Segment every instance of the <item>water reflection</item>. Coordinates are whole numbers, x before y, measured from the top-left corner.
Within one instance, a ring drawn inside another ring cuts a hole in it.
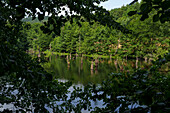
[[[142,62],[142,63],[139,64],[138,60],[136,64],[136,62],[135,60],[131,60],[127,61],[123,59],[105,59],[99,58],[81,57],[77,57],[64,56],[60,57],[52,56],[52,58],[50,62],[43,64],[43,67],[49,72],[53,73],[54,76],[58,79],[62,79],[73,80],[74,83],[88,84],[89,82],[96,83],[100,83],[105,79],[106,79],[109,74],[113,72],[114,73],[122,72],[125,73],[133,72],[136,68],[137,67],[142,68],[143,67],[147,66],[147,64]],[[137,63],[137,66],[136,65]]]

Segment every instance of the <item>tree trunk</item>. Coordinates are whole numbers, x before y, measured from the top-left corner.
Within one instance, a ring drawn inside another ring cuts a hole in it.
[[[112,54],[110,54],[110,62],[112,59]]]
[[[76,60],[78,56],[78,55],[76,52]]]
[[[83,57],[81,57],[81,71],[83,68]]]
[[[80,43],[81,43],[81,37],[80,37],[80,33],[79,33],[79,53],[80,53]],[[80,32],[80,31],[79,31]]]
[[[70,61],[71,59],[71,52],[70,54]]]
[[[68,71],[70,68],[70,62],[67,54],[67,63]]]
[[[98,58],[96,59],[95,60],[95,70],[98,70],[98,66],[99,62]]]
[[[91,62],[91,70],[93,70],[93,59]]]
[[[114,62],[116,69],[117,73],[118,71],[117,60],[114,61]]]
[[[115,56],[117,52],[119,47],[120,42],[120,38],[119,37],[117,48],[114,54]]]
[[[91,68],[91,75],[93,75],[93,70]]]
[[[66,58],[66,59],[68,63],[69,57],[68,59],[68,54]]]
[[[145,61],[147,64],[147,57],[145,57]]]
[[[136,55],[136,70],[138,67],[138,57]]]

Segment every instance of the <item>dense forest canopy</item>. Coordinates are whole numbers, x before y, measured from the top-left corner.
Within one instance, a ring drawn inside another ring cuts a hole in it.
[[[169,22],[170,18],[169,14],[169,0],[143,0],[140,4],[135,0],[130,4],[134,5],[123,7],[119,9],[114,9],[109,11],[97,5],[107,0],[1,0],[0,3],[0,83],[0,104],[14,103],[16,110],[25,112],[29,111],[38,112],[48,112],[46,106],[52,108],[54,112],[70,112],[72,111],[79,112],[83,109],[91,109],[89,100],[103,99],[106,106],[104,109],[96,108],[95,111],[98,112],[106,111],[111,112],[115,112],[115,109],[121,105],[120,112],[126,112],[129,105],[135,105],[135,102],[146,107],[139,107],[129,110],[135,112],[143,110],[147,112],[152,110],[153,112],[158,111],[162,112],[163,111],[168,112],[169,108],[169,82],[169,75],[160,73],[159,70],[163,64],[169,62]],[[50,74],[45,71],[40,64],[40,59],[43,63],[44,59],[33,58],[25,52],[30,48],[39,51],[44,51],[50,49],[55,52],[63,52],[74,53],[115,55],[135,57],[153,57],[157,59],[153,66],[145,70],[137,69],[134,74],[124,73],[117,73],[111,74],[107,80],[101,84],[100,88],[95,85],[90,85],[84,88],[84,92],[78,88],[71,94],[71,98],[67,100],[68,89],[71,85],[71,83],[60,83]],[[43,21],[43,23],[31,23],[23,22],[22,20],[25,16],[32,17],[32,19],[38,18],[39,21],[43,20],[47,11],[49,15],[48,21]],[[71,102],[76,98],[81,98],[82,100],[78,106],[74,106]],[[64,101],[65,103],[56,106],[56,101]],[[61,11],[65,11],[66,15],[58,15]],[[126,95],[124,98],[116,98],[121,95]],[[67,6],[70,10],[66,10],[63,6]],[[9,110],[3,111],[8,113]],[[131,14],[131,18],[127,16]],[[100,91],[104,92],[99,94]]]

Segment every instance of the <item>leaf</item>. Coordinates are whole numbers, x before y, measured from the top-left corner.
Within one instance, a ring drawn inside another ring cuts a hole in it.
[[[131,5],[137,2],[139,0],[134,0],[128,5]]]
[[[153,22],[157,22],[159,19],[159,14],[157,14],[153,16]]]
[[[165,23],[165,21],[166,21],[168,17],[165,16],[167,15],[162,14],[160,17],[160,19],[161,23]]]
[[[39,21],[43,20],[44,19],[44,15],[43,14],[39,14],[38,17]]]
[[[40,29],[43,30],[46,28],[43,26],[41,26]]]
[[[127,14],[130,16],[137,14],[137,11],[131,11]]]
[[[142,21],[143,21],[149,17],[148,14],[146,14],[142,15],[143,16],[139,19]]]
[[[170,1],[166,0],[168,1],[161,2],[163,3],[161,4],[163,9],[166,10],[169,8],[170,8]]]
[[[153,3],[158,4],[162,2],[162,0],[154,0]]]
[[[144,3],[146,4],[142,4],[140,7],[140,9],[143,13],[148,6],[147,3]]]
[[[35,15],[34,17],[33,15],[32,20],[36,19]]]

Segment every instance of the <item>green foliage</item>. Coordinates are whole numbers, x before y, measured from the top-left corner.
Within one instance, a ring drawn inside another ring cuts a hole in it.
[[[44,34],[42,30],[41,32],[40,26],[42,26],[42,24],[40,23],[36,23],[32,24],[26,23],[26,25],[29,24],[30,26],[31,27],[27,30],[25,30],[25,27],[23,32],[27,35],[27,38],[29,45],[30,48],[33,48],[33,50],[37,50],[46,51],[44,50],[49,49],[49,45],[52,40],[53,40],[53,35],[55,34],[47,35],[49,34]]]
[[[45,55],[45,57],[50,58],[48,57],[52,56],[52,52],[49,50],[47,50],[43,52]]]
[[[52,46],[52,50],[58,52],[76,53],[76,52],[80,54],[102,54],[108,55],[111,51],[113,54],[113,47],[111,46],[113,43],[114,42],[116,43],[118,41],[113,41],[116,39],[116,31],[113,30],[103,26],[98,23],[91,25],[87,22],[81,22],[81,27],[78,26],[74,21],[73,25],[68,22],[62,29],[60,36],[58,36],[51,42]],[[115,39],[114,38],[115,36]]]
[[[13,103],[17,109],[16,111],[26,112],[32,110],[31,106],[35,110],[32,112],[48,112],[45,107],[47,106],[52,108],[54,112],[70,112],[73,110],[80,113],[82,108],[87,109],[87,105],[90,104],[88,97],[92,95],[91,90],[95,93],[95,98],[104,99],[105,103],[110,103],[103,110],[107,111],[114,110],[121,100],[116,100],[115,96],[116,90],[118,90],[117,94],[122,95],[127,89],[123,86],[131,88],[129,94],[126,98],[127,102],[132,101],[137,102],[138,99],[141,104],[146,104],[148,108],[158,108],[158,110],[167,110],[169,103],[169,83],[169,77],[164,78],[156,69],[158,64],[155,64],[148,72],[152,77],[146,76],[146,82],[142,81],[147,73],[147,71],[138,70],[133,76],[137,76],[138,80],[132,80],[130,84],[126,82],[126,78],[116,78],[119,74],[113,75],[107,83],[102,86],[99,90],[94,86],[93,90],[86,88],[83,93],[76,93],[79,89],[73,92],[70,99],[61,105],[55,105],[56,101],[65,101],[67,98],[67,90],[71,84],[69,83],[60,83],[56,80],[41,67],[38,59],[32,59],[25,51],[29,47],[43,51],[49,48],[50,43],[54,45],[55,44],[51,42],[54,36],[43,34],[39,26],[46,33],[54,33],[62,36],[64,40],[61,45],[64,47],[66,52],[74,53],[77,49],[76,45],[82,45],[83,48],[80,48],[80,53],[83,52],[99,54],[103,51],[109,50],[102,45],[105,42],[110,43],[106,47],[111,43],[106,38],[112,39],[112,37],[118,37],[113,34],[108,36],[108,34],[112,32],[112,29],[108,30],[103,26],[107,26],[110,28],[115,28],[125,33],[131,33],[123,26],[128,24],[129,18],[125,19],[124,23],[118,23],[117,21],[121,20],[117,12],[117,20],[113,20],[114,16],[105,9],[98,6],[99,2],[107,0],[63,0],[59,1],[53,0],[1,0],[0,3],[0,73],[0,99],[2,104],[9,103]],[[163,31],[158,35],[144,32],[136,31],[139,24],[132,28],[135,35],[129,35],[130,38],[134,37],[130,44],[133,46],[131,50],[136,49],[131,54],[141,55],[140,49],[142,48],[139,37],[143,37],[158,36],[161,38],[166,36],[165,40],[160,44],[164,47],[157,48],[161,51],[165,49],[167,51],[169,40],[168,27],[169,23],[165,21],[169,21],[169,0],[161,0],[160,4],[155,0],[151,0],[149,1],[143,0],[140,10],[143,12],[141,20],[148,18],[153,7],[157,11],[150,16],[154,18],[154,21],[160,20],[164,25],[159,28]],[[32,25],[26,24],[24,26],[21,20],[27,15],[35,19],[37,15],[39,21],[43,21],[46,11],[50,16],[47,21],[44,22],[43,27],[41,23],[30,24]],[[80,29],[77,25],[81,26],[79,20],[83,17],[89,22],[97,21],[101,24],[96,23],[88,26],[85,21],[85,29],[78,30]],[[103,97],[97,95],[98,91],[103,91],[103,88],[105,88],[104,92],[112,91],[108,94],[111,95],[111,100],[105,99],[107,92]],[[77,107],[71,104],[71,100],[76,98],[78,96],[83,99]],[[61,33],[61,29],[65,22],[69,21],[73,21],[74,18],[76,22],[70,29],[69,22],[64,28],[65,28]],[[68,11],[62,8],[67,5],[71,13],[74,12],[79,15],[69,15]],[[136,98],[140,93],[145,101],[147,96],[150,100],[141,102],[141,98]],[[60,16],[57,14],[61,13],[61,9],[67,12],[65,16]],[[127,103],[123,101],[123,106],[122,110],[125,110]],[[156,47],[151,44],[150,50],[154,51]],[[118,102],[116,106],[112,104],[114,99],[115,99],[114,103]],[[134,79],[129,74],[129,80]],[[118,33],[119,38],[124,36]],[[136,18],[131,17],[134,22]],[[87,43],[80,42],[80,39]],[[86,41],[84,36],[88,36]],[[56,39],[58,43],[61,39]],[[112,84],[107,84],[110,80]],[[4,112],[13,112],[8,110],[7,110]],[[86,34],[86,30],[90,30]],[[145,93],[149,90],[149,94]],[[166,47],[162,44],[167,44]],[[153,86],[150,90],[150,85]],[[153,98],[150,97],[153,93]],[[118,32],[116,30],[112,33]],[[166,53],[164,50],[162,54]],[[153,29],[156,30],[157,26]],[[118,88],[114,88],[113,86],[118,87]],[[140,34],[146,34],[143,36]],[[58,46],[56,50],[59,50]],[[122,86],[119,90],[119,86]],[[157,6],[152,6],[152,4]],[[132,23],[128,25],[133,25]],[[145,24],[151,23],[149,22]]]
[[[138,14],[142,15],[140,19],[141,20],[143,21],[148,18],[150,13],[154,10],[156,11],[156,12],[153,17],[153,21],[156,22],[157,22],[159,19],[161,23],[165,23],[166,21],[170,21],[170,4],[169,0],[142,0],[142,4],[140,6],[140,11],[141,12],[137,13],[137,9],[136,11],[132,11],[128,13],[130,16],[136,14]],[[133,4],[139,0],[135,0],[130,4]]]

